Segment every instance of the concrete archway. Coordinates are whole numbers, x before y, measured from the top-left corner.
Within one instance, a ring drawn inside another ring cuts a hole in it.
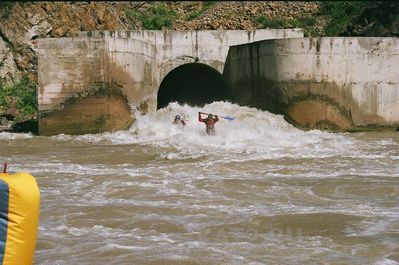
[[[163,80],[158,91],[157,104],[157,109],[167,106],[169,102],[173,102],[175,101],[181,104],[185,103],[192,106],[202,106],[213,101],[226,100],[230,100],[230,91],[231,91],[222,75],[215,69],[205,64],[197,63],[189,63],[178,67],[169,72]]]

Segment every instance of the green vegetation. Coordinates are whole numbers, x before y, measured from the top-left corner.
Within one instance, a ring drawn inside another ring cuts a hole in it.
[[[16,108],[19,112],[19,116],[15,117],[15,121],[22,121],[29,118],[35,117],[37,114],[37,94],[36,96],[37,87],[26,77],[17,83],[10,85],[5,84],[2,82],[0,82],[0,110],[4,110],[11,105],[15,105]]]
[[[305,28],[312,27],[316,25],[317,21],[316,17],[309,15],[304,17],[303,17],[299,19],[294,19],[289,21],[290,24],[294,27],[301,28]]]
[[[210,8],[216,4],[217,4],[217,1],[202,1],[202,6],[200,10],[197,10],[189,13],[185,18],[185,20],[189,21],[194,19],[198,17]]]
[[[304,30],[305,36],[318,36],[319,34],[318,30],[316,26],[317,22],[317,18],[316,17],[311,15],[307,15],[299,19],[294,19],[290,21],[291,25],[295,28],[303,28]]]
[[[370,2],[368,1],[319,1],[320,9],[319,14],[307,15],[301,18],[287,20],[281,17],[269,18],[263,15],[255,17],[253,21],[264,28],[303,28],[306,36],[337,36],[344,31],[354,17],[360,13]],[[322,17],[328,21],[324,29],[320,33],[316,26],[318,21]]]
[[[125,14],[128,20],[133,24],[139,21],[142,23],[143,29],[150,30],[162,30],[163,27],[169,28],[172,26],[173,22],[177,17],[176,11],[163,2],[157,2],[152,5],[145,11],[141,11],[137,9],[130,8],[125,10]],[[202,1],[201,9],[193,11],[186,15],[184,19],[188,21],[196,18],[217,3],[217,1]]]
[[[10,16],[13,7],[16,2],[9,2],[5,1],[5,2],[0,1],[0,18],[2,18],[6,19]]]
[[[371,3],[370,1],[319,1],[319,11],[315,14],[303,14],[303,16],[292,19],[288,19],[283,16],[278,16],[271,18],[265,15],[260,15],[252,19],[253,23],[259,25],[263,28],[303,28],[306,36],[337,36],[344,31],[351,22],[353,18],[357,16],[365,7]],[[165,27],[170,28],[177,17],[176,11],[170,7],[164,2],[155,2],[149,6],[148,9],[144,11],[132,8],[125,10],[126,17],[133,23],[140,21],[144,29],[151,30],[159,30]],[[194,10],[185,15],[184,20],[189,21],[197,18],[203,14],[219,1],[201,1],[201,8],[198,10]],[[233,13],[229,16],[229,10],[226,9],[227,17],[233,16]]]
[[[137,10],[133,9],[129,9],[125,10],[125,14],[128,19],[133,22],[140,20],[142,24],[144,29],[149,30],[160,30],[164,27],[171,27],[174,19],[176,18],[176,14],[175,10],[171,9],[164,3],[158,3],[152,6],[151,6],[147,13],[143,13]]]
[[[198,10],[190,12],[187,16],[186,14],[185,20],[188,21],[192,20],[198,17],[203,13],[202,10],[196,11]]]
[[[327,16],[330,20],[326,26],[325,31],[325,36],[338,36],[341,32],[345,30],[347,26],[351,21],[353,17],[360,13],[360,12],[365,6],[370,3],[367,1],[320,1],[320,10],[321,14]]]
[[[305,30],[305,34],[307,35],[311,34],[313,36],[317,34],[315,26],[317,22],[317,18],[313,16],[309,15],[302,17],[303,18],[293,19],[287,20],[280,17],[276,17],[272,19],[270,19],[263,15],[254,18],[254,22],[261,25],[264,28],[302,28]]]
[[[286,27],[286,20],[283,19],[279,17],[276,17],[272,19],[270,19],[263,15],[261,15],[254,18],[254,22],[259,24],[264,28],[282,28]]]
[[[210,8],[212,6],[218,3],[218,1],[202,1],[203,8],[205,9],[205,10]]]

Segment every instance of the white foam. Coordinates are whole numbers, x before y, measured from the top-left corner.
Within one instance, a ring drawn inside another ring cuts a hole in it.
[[[384,260],[380,260],[375,263],[375,265],[398,265],[399,263],[399,262],[389,259],[382,259]]]
[[[175,151],[168,153],[161,154],[161,157],[168,159],[184,159],[194,156],[220,153],[223,157],[227,150],[230,154],[244,154],[252,156],[251,159],[269,159],[285,157],[313,157],[317,158],[335,156],[356,155],[358,152],[349,138],[339,134],[333,134],[314,130],[306,132],[295,128],[284,120],[282,115],[278,115],[252,108],[240,106],[227,102],[214,102],[201,108],[171,103],[166,107],[151,114],[142,115],[135,113],[136,121],[129,130],[93,135],[85,135],[72,138],[76,141],[99,142],[105,141],[114,144],[148,144],[160,147],[173,147]],[[198,111],[225,116],[235,117],[233,121],[221,118],[215,126],[218,135],[210,136],[205,134],[205,125],[198,121]],[[175,126],[171,124],[175,115],[179,114],[187,123],[187,126]],[[71,140],[70,136],[61,135],[54,138],[61,140]]]
[[[135,250],[140,250],[140,251],[144,250],[148,250],[150,248],[148,247],[132,246],[122,245],[114,243],[107,243],[105,246],[106,248],[111,249],[118,249]]]
[[[0,132],[0,140],[8,140],[25,139],[29,139],[33,137],[34,136],[30,133],[16,133]]]

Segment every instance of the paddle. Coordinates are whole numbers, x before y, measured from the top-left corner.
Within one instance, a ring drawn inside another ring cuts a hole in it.
[[[221,116],[217,115],[218,117],[229,120],[231,121],[235,119],[234,117],[226,116]],[[210,114],[202,112],[201,113],[201,114],[208,115]]]

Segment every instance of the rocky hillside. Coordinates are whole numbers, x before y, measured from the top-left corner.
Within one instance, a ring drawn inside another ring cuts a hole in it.
[[[78,31],[99,30],[109,30],[128,29],[128,26],[120,20],[120,15],[123,14],[123,4],[114,2],[110,3],[101,3],[97,2],[87,3],[74,3],[56,2],[14,3],[10,2],[7,4],[1,3],[0,20],[0,78],[7,82],[14,82],[27,75],[31,80],[36,80],[37,59],[36,54],[36,39],[50,37],[54,38],[67,36],[72,32]]]
[[[324,32],[330,18],[328,12],[323,11],[323,2],[275,1],[263,1],[259,2],[251,1],[207,1],[157,2],[35,2],[31,3],[19,2],[0,2],[0,78],[7,83],[12,83],[27,75],[31,80],[36,81],[37,59],[35,55],[37,38],[55,37],[67,37],[73,32],[79,31],[100,30],[153,29],[194,30],[218,30],[270,28],[295,27],[305,28],[306,34],[312,36],[329,35]],[[331,33],[337,35],[392,36],[399,35],[399,11],[397,2],[374,1],[365,3],[363,7],[337,32]],[[335,9],[335,6],[329,6],[324,2],[325,8]],[[342,15],[338,13],[337,15],[344,19]]]
[[[190,30],[220,30],[270,28],[304,28],[306,36],[342,35],[347,36],[353,35],[360,36],[399,36],[399,11],[397,2],[385,2],[381,1],[365,2],[333,2],[263,1],[259,2],[251,1],[209,1],[155,2],[151,1],[143,2],[9,2],[0,1],[0,114],[10,112],[17,116],[18,112],[15,107],[15,100],[10,100],[6,97],[12,97],[15,89],[25,83],[30,88],[35,88],[37,83],[37,60],[36,51],[38,38],[49,38],[68,37],[72,33],[78,31],[103,30],[153,29]],[[5,86],[5,84],[16,85],[15,87]],[[16,105],[25,106],[29,104],[22,103]],[[32,92],[31,98],[36,95]],[[36,99],[29,98],[32,102]]]
[[[166,8],[176,11],[171,28],[175,30],[191,30],[195,29],[200,30],[241,30],[263,28],[262,24],[257,22],[257,18],[262,17],[274,18],[278,17],[285,20],[296,19],[308,16],[317,13],[318,9],[318,2],[304,2],[262,1],[258,2],[254,1],[208,2],[171,2],[166,4]],[[158,6],[158,10],[162,5],[156,6],[152,5],[144,4],[137,9],[140,13],[148,13],[152,11],[155,14]]]
[[[37,69],[38,65],[36,52],[38,38],[50,38],[66,37],[73,32],[79,31],[102,30],[121,30],[131,28],[122,20],[125,7],[128,3],[107,2],[76,2],[72,3],[62,2],[35,2],[31,3],[17,2],[0,2],[0,119],[2,115],[14,121],[23,121],[29,119],[36,119],[37,107],[36,91],[37,87]]]

